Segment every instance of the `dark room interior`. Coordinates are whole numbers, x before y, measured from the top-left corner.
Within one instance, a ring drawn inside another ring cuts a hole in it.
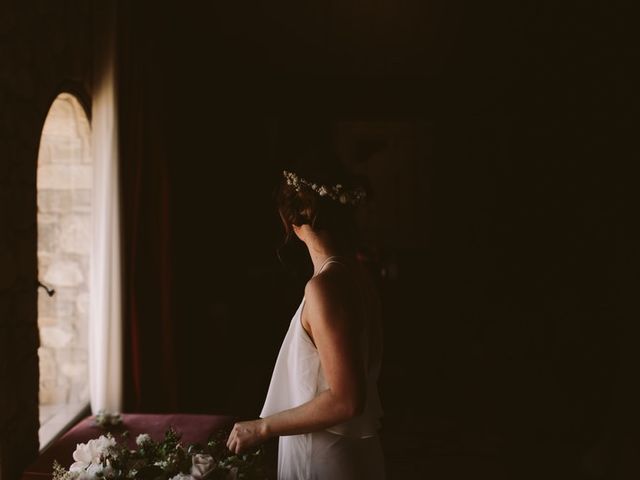
[[[371,184],[372,200],[359,215],[368,265],[376,280],[383,305],[384,353],[379,389],[384,412],[381,434],[387,479],[619,480],[639,478],[637,367],[637,242],[632,234],[636,210],[633,206],[637,95],[629,73],[638,53],[631,40],[631,14],[622,3],[574,2],[370,1],[294,2],[4,1],[0,7],[0,480],[29,479],[28,468],[38,459],[38,389],[43,373],[39,281],[48,282],[38,267],[40,216],[37,167],[43,126],[53,100],[63,91],[75,95],[93,126],[106,44],[112,41],[115,72],[122,286],[122,413],[226,415],[242,419],[258,418],[280,344],[312,269],[295,243],[282,249],[283,231],[273,198],[282,171],[311,149],[329,149]]]

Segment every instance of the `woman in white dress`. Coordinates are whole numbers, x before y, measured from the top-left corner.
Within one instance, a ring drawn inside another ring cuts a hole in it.
[[[364,189],[349,184],[342,178],[337,181],[319,172],[304,175],[285,171],[278,195],[278,209],[288,235],[292,232],[306,245],[314,268],[314,274],[306,285],[303,300],[294,315],[278,356],[260,419],[236,423],[226,444],[232,452],[241,453],[275,436],[279,437],[278,460],[278,480],[371,480],[384,479],[384,462],[378,431],[382,414],[377,388],[382,352],[382,337],[379,301],[372,281],[355,256],[353,206],[365,199]]]

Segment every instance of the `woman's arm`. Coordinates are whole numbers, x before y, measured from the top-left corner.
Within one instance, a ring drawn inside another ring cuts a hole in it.
[[[227,442],[229,449],[237,453],[275,436],[301,434],[324,429],[347,420],[361,413],[364,407],[366,387],[365,372],[358,339],[359,323],[354,297],[353,284],[344,278],[343,272],[327,269],[308,283],[305,289],[305,314],[309,324],[315,345],[318,350],[321,364],[328,388],[309,401],[301,405],[258,420],[236,423]]]

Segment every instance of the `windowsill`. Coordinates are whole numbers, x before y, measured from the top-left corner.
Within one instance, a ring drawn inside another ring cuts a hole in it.
[[[79,403],[55,405],[40,407],[40,419],[41,425],[39,431],[39,436],[40,452],[42,452],[81,418],[89,413],[89,406],[88,402],[79,402]]]

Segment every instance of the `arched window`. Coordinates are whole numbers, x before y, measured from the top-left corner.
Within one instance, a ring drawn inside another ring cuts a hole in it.
[[[90,143],[90,124],[84,109],[76,97],[68,93],[61,93],[53,102],[46,118],[41,136],[37,170],[38,234],[38,267],[40,280],[56,293],[50,297],[44,289],[38,289],[38,322],[41,344],[39,349],[40,375],[39,397],[40,409],[40,436],[41,448],[47,443],[79,413],[87,406],[89,396],[88,358],[89,276],[92,226],[91,213],[93,170]]]

